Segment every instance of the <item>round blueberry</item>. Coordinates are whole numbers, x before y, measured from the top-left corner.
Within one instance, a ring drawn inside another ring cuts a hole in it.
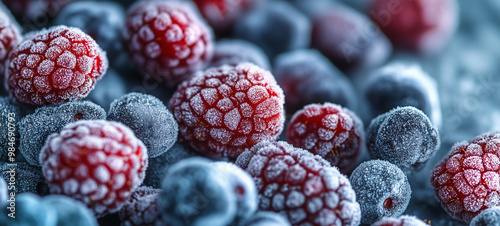
[[[57,211],[51,207],[49,207],[44,203],[40,197],[34,194],[30,193],[18,194],[20,195],[15,196],[15,214],[13,214],[14,218],[11,217],[7,214],[12,213],[8,208],[2,208],[0,215],[0,225],[21,226],[54,226],[58,225],[57,215]]]
[[[212,59],[211,66],[214,67],[218,67],[227,64],[227,65],[236,66],[240,63],[245,62],[249,62],[261,67],[262,68],[268,70],[270,69],[270,65],[268,57],[265,54],[262,49],[252,43],[243,40],[237,39],[226,39],[217,42],[214,51],[214,55]]]
[[[496,206],[495,207],[491,207],[485,210],[484,210],[471,221],[470,226],[500,226],[500,207]]]
[[[286,218],[279,214],[274,212],[262,211],[260,211],[255,214],[249,219],[242,223],[241,226],[289,226],[291,225]]]
[[[12,165],[12,163],[4,163],[1,167],[2,175],[6,182],[15,182],[15,193],[18,194],[29,192],[33,193],[37,193],[39,195],[45,195],[49,194],[49,188],[43,175],[41,166],[31,165],[25,162],[14,162],[15,166]],[[11,179],[12,177],[13,172],[15,180]]]
[[[51,209],[55,211],[57,216],[57,221],[56,225],[61,226],[97,226],[98,224],[96,219],[93,213],[82,203],[69,197],[61,195],[50,195],[43,198],[42,201],[45,207]]]

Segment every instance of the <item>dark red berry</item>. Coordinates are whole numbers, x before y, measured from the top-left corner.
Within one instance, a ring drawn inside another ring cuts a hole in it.
[[[9,52],[20,42],[22,38],[20,32],[19,26],[10,14],[7,9],[0,5],[0,63],[0,78],[3,81],[5,69],[5,64],[8,57]]]
[[[135,226],[153,226],[165,224],[162,220],[161,214],[159,210],[157,201],[161,190],[148,187],[139,187],[130,197],[121,209],[119,213],[120,218],[122,225]]]

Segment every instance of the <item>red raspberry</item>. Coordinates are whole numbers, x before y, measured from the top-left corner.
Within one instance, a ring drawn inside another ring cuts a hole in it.
[[[172,98],[169,106],[179,124],[180,140],[186,143],[199,152],[232,157],[236,157],[246,149],[262,141],[271,141],[276,139],[283,129],[284,117],[284,97],[282,91],[270,73],[253,64],[243,62],[235,67],[226,65],[218,68],[211,68],[204,72],[199,72],[190,80],[182,83]]]
[[[157,225],[160,226],[166,224],[162,220],[161,214],[158,208],[157,200],[161,190],[148,187],[139,187],[131,196],[126,203],[121,209],[119,213],[120,219],[123,225],[134,226],[132,225],[141,226],[153,226]]]
[[[118,211],[128,199],[133,191],[141,184],[144,177],[147,164],[147,152],[143,143],[137,139],[129,128],[120,123],[101,120],[83,120],[65,126],[59,133],[52,134],[47,140],[41,151],[40,157],[43,173],[49,185],[51,193],[67,195],[84,203],[99,217]]]
[[[431,183],[434,188],[437,199],[441,202],[443,208],[453,217],[462,221],[469,222],[477,215],[487,208],[495,206],[500,206],[500,195],[498,191],[500,187],[500,133],[486,133],[475,138],[469,143],[465,141],[455,144],[452,148],[448,156],[432,171],[431,178]]]
[[[364,134],[363,125],[360,119],[351,111],[338,105],[330,103],[326,103],[322,105],[316,104],[312,104],[305,106],[303,110],[296,112],[290,122],[287,128],[287,141],[294,146],[308,150],[313,153],[321,156],[330,162],[333,166],[337,166],[341,172],[345,173],[353,168],[362,148]]]
[[[268,210],[278,212],[287,217],[292,225],[359,225],[361,216],[360,207],[355,198],[355,194],[348,179],[321,157],[299,148],[294,147],[286,142],[262,142],[241,154],[236,161],[236,164],[246,170],[254,178],[259,194],[259,204],[260,210]]]
[[[151,76],[159,82],[163,82],[171,86],[176,85],[189,77],[192,73],[201,69],[209,62],[213,54],[212,32],[210,28],[199,19],[194,10],[181,3],[174,1],[140,1],[131,7],[127,15],[126,26],[124,36],[133,59],[141,68],[145,76]]]
[[[257,0],[194,0],[200,11],[211,27],[218,33],[224,33],[229,31],[237,19],[241,17],[249,8],[257,2]]]
[[[400,1],[386,0],[376,0],[371,3],[369,11],[371,18],[396,47],[402,48],[424,53],[432,53],[441,50],[448,42],[454,33],[458,23],[458,15],[457,2],[454,0],[404,0]]]
[[[3,82],[3,77],[5,70],[5,63],[7,59],[9,52],[20,42],[22,38],[19,30],[19,26],[15,20],[12,17],[6,8],[2,7],[0,3],[0,73],[0,78]]]
[[[7,81],[9,90],[13,97],[23,104],[38,106],[53,104],[59,104],[67,102],[79,100],[87,96],[89,92],[93,89],[95,84],[106,72],[108,65],[108,61],[105,54],[91,37],[87,35],[77,28],[72,28],[61,25],[52,28],[28,35],[26,39],[16,48],[9,54],[9,63],[7,71]]]

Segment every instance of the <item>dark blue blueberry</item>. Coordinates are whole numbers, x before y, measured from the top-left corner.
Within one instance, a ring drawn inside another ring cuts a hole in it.
[[[367,149],[372,159],[380,159],[388,161],[398,166],[406,173],[421,169],[428,160],[433,157],[440,146],[440,137],[437,129],[423,112],[414,107],[401,107],[392,110],[373,119],[367,130]]]
[[[8,186],[4,178],[2,177],[0,177],[0,206],[2,209],[7,202],[6,201],[10,198],[9,193]]]
[[[274,212],[260,211],[259,211],[246,221],[238,225],[241,226],[290,226],[290,224],[286,218],[279,214]]]
[[[235,66],[242,62],[250,62],[264,69],[269,70],[270,66],[269,60],[261,48],[249,42],[243,40],[235,39],[225,39],[217,42],[214,50],[214,55],[212,59],[211,66],[216,67],[221,66],[226,64],[228,65]]]
[[[56,212],[57,219],[56,226],[97,226],[98,224],[93,212],[88,209],[82,202],[78,201],[66,196],[60,195],[50,195],[46,196],[41,200],[45,207],[46,208],[51,209]]]
[[[9,157],[15,158],[15,156],[8,156],[9,150],[14,150],[14,154],[18,155],[19,153],[18,149],[19,143],[19,132],[17,127],[17,123],[21,120],[22,116],[22,112],[21,107],[15,104],[11,98],[7,97],[0,97],[0,162],[7,161],[9,160]]]
[[[34,193],[41,195],[45,195],[49,194],[49,189],[45,179],[42,172],[42,168],[39,166],[31,165],[25,162],[15,162],[13,163],[3,163],[1,167],[3,180],[4,178],[7,183],[11,182],[15,182],[15,193],[18,194],[29,192]],[[13,174],[15,179],[11,179]],[[17,164],[14,166],[11,164]]]
[[[484,210],[471,221],[470,226],[500,226],[500,207],[496,206],[498,207],[491,207],[485,210]]]
[[[57,106],[48,106],[37,108],[35,113],[26,116],[18,124],[20,136],[20,142],[19,149],[29,164],[36,165],[40,165],[39,160],[39,154],[48,136],[53,133],[58,132],[67,124],[80,120],[106,119],[106,113],[103,108],[89,101],[83,101],[81,102],[70,102]]]
[[[350,177],[351,184],[356,194],[356,200],[359,204],[361,208],[361,222],[364,224],[370,224],[385,217],[396,217],[401,215],[406,209],[409,203],[411,195],[411,187],[405,174],[395,165],[383,160],[371,160],[360,164],[353,172]]]
[[[15,210],[14,218],[9,217],[8,214],[12,212],[7,208],[2,208],[0,211],[0,225],[19,226],[57,226],[57,212],[53,208],[49,207],[44,203],[42,202],[42,198],[34,194],[30,193],[25,193],[23,194],[16,195]]]
[[[120,122],[130,127],[135,134],[145,145],[148,151],[148,157],[153,158],[159,156],[173,146],[177,139],[178,131],[178,126],[173,116],[161,100],[151,95],[138,93],[129,93],[116,100],[111,104],[107,119]]]
[[[96,83],[95,87],[89,94],[87,98],[91,101],[99,105],[105,109],[109,109],[110,104],[115,100],[118,99],[127,93],[127,85],[125,81],[116,71],[111,68],[110,67],[107,71],[105,76],[100,80]]]

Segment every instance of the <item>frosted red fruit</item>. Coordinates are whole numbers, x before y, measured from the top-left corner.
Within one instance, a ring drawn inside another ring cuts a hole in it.
[[[124,30],[124,38],[134,61],[140,66],[144,76],[154,78],[157,82],[162,82],[170,86],[176,85],[189,77],[194,72],[204,68],[211,58],[213,54],[212,32],[210,28],[200,20],[194,10],[184,3],[173,1],[140,1],[129,9],[127,16],[126,27]]]
[[[7,71],[7,82],[9,91],[14,98],[21,103],[33,106],[38,106],[64,103],[79,100],[87,96],[90,91],[94,88],[95,84],[106,72],[108,65],[108,61],[105,54],[93,39],[79,29],[60,25],[44,30],[26,35],[25,40],[10,53]]]
[[[143,143],[137,139],[129,128],[120,123],[101,120],[83,120],[65,126],[59,133],[55,133],[50,136],[43,147],[40,156],[43,173],[49,185],[50,192],[54,194],[62,194],[81,201],[99,217],[118,211],[130,197],[132,192],[143,182],[147,165],[147,152]]]
[[[432,53],[441,50],[453,35],[457,27],[458,21],[458,15],[457,2],[454,0],[403,0],[399,1],[387,0],[376,0],[371,3],[369,14],[371,18],[396,47],[424,53]]]
[[[257,2],[257,0],[194,0],[199,9],[203,16],[214,30],[219,33],[228,32],[231,28],[236,20],[242,16],[251,6]]]
[[[222,156],[236,157],[246,149],[262,141],[271,141],[276,139],[283,129],[284,119],[284,97],[282,91],[271,74],[258,66],[248,63],[242,63],[236,66],[224,66],[197,73],[188,81],[183,82],[173,96],[169,106],[179,125],[179,139],[199,152]]]
[[[500,167],[500,133],[486,133],[475,138],[469,142],[464,141],[454,145],[449,154],[440,164],[436,166],[431,175],[431,183],[434,188],[437,199],[441,202],[442,206],[452,217],[468,223],[477,215],[487,208],[495,206],[500,206],[500,195],[498,190],[500,189],[500,177],[499,173]]]
[[[0,5],[0,80],[3,81],[5,69],[5,65],[9,52],[20,42],[22,38],[20,32],[19,26],[16,21],[12,18],[7,9]]]
[[[161,190],[148,187],[139,187],[131,196],[126,203],[120,210],[119,215],[122,225],[135,226],[159,226],[166,224],[162,220],[161,214],[159,211],[157,201]]]
[[[351,111],[338,105],[330,103],[326,103],[322,105],[316,104],[312,104],[305,106],[303,110],[296,112],[290,122],[287,128],[287,141],[296,147],[299,147],[321,156],[331,163],[332,165],[337,167],[344,173],[352,169],[355,165],[357,158],[361,152],[363,143],[364,134],[363,125],[360,119]]]
[[[241,154],[235,164],[246,170],[254,178],[259,195],[259,210],[278,212],[287,217],[292,225],[359,225],[361,216],[360,207],[356,200],[356,196],[348,179],[318,155],[314,155],[307,151],[293,146],[285,142],[262,142]]]

